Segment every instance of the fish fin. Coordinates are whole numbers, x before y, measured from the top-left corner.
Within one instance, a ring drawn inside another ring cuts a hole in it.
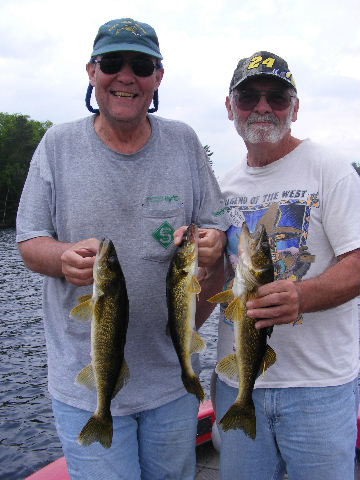
[[[111,414],[105,417],[100,417],[95,413],[89,420],[83,428],[78,438],[79,443],[84,446],[88,446],[94,442],[98,442],[105,448],[110,448],[112,443],[113,429],[113,424]]]
[[[232,429],[242,429],[246,435],[255,440],[256,436],[256,419],[255,408],[253,402],[251,404],[243,407],[236,403],[232,405],[219,422],[223,430],[226,431]]]
[[[198,294],[201,292],[201,288],[200,284],[198,280],[195,276],[192,276],[189,287],[189,292],[192,293]]]
[[[98,286],[97,287],[97,292],[96,290],[97,296],[99,298],[105,295],[104,291]]]
[[[205,341],[204,340],[197,332],[193,331],[190,348],[190,354],[196,353],[200,353],[205,351],[207,346]]]
[[[198,377],[196,374],[190,375],[192,376],[188,375],[182,374],[182,379],[184,386],[188,392],[193,394],[197,397],[200,402],[204,401],[205,397],[205,393]]]
[[[77,319],[83,321],[91,320],[93,311],[93,305],[91,299],[81,303],[75,307],[70,311],[70,317],[76,318]]]
[[[123,360],[123,361],[116,384],[114,390],[112,397],[113,399],[116,395],[130,379],[130,372],[127,364],[125,360]]]
[[[92,390],[96,389],[94,372],[91,364],[89,364],[89,365],[83,368],[78,374],[76,378],[76,383],[78,383],[84,385],[89,389]]]
[[[270,338],[273,332],[273,326],[268,327],[266,329],[266,333],[269,338]]]
[[[244,301],[242,297],[236,297],[228,306],[225,311],[225,315],[227,319],[234,322],[234,321],[239,319],[244,316],[245,312],[245,306]]]
[[[232,290],[231,289],[229,290],[223,291],[209,298],[207,301],[211,303],[229,303],[233,301],[234,299],[234,295]]]
[[[87,301],[91,299],[92,297],[92,295],[91,294],[88,294],[81,296],[76,300],[80,303],[86,302]]]
[[[260,367],[260,371],[263,373],[271,366],[275,363],[276,359],[276,352],[268,345],[266,345],[266,347],[264,357]]]
[[[216,366],[215,370],[219,375],[219,373],[230,379],[228,380],[239,381],[238,367],[237,364],[236,359],[236,355],[234,354],[230,354],[219,362]]]

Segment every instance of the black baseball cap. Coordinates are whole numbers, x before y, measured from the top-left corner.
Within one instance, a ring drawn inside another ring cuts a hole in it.
[[[270,52],[264,51],[255,52],[251,57],[241,59],[238,63],[233,75],[230,85],[229,91],[230,93],[236,88],[248,79],[266,75],[280,80],[289,87],[290,86],[297,92],[295,81],[286,61],[280,57]]]

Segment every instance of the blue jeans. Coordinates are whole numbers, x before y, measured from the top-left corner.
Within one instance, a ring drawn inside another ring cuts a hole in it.
[[[242,430],[230,430],[225,433],[219,425],[221,443],[220,466],[220,480],[282,480],[286,470],[290,480],[354,480],[355,448],[357,433],[358,391],[358,378],[350,383],[332,387],[254,389],[253,395],[256,411],[257,433],[255,441],[245,435]],[[216,413],[219,421],[236,398],[238,390],[227,385],[218,379],[216,387]]]
[[[72,407],[53,399],[53,410],[57,431],[60,438],[68,465],[71,480],[194,480],[196,471],[196,455],[195,448],[199,402],[193,394],[188,394],[176,400],[157,408],[126,416],[113,416],[113,439],[111,448],[107,449],[96,443],[86,447],[77,443],[77,438],[82,428],[93,413]]]

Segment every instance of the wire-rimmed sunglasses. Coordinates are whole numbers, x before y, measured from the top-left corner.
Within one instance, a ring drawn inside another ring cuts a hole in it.
[[[106,74],[115,74],[121,71],[121,70],[126,63],[130,65],[134,74],[140,77],[147,77],[152,75],[155,69],[160,68],[160,66],[155,64],[151,58],[143,56],[134,58],[127,60],[121,55],[116,55],[112,56],[105,56],[100,59],[92,59],[90,63],[99,64],[101,71]]]
[[[272,109],[276,111],[281,111],[287,109],[291,103],[291,98],[295,96],[293,94],[292,96],[288,90],[275,90],[261,91],[254,89],[247,88],[240,90],[235,90],[234,95],[236,103],[239,109],[246,111],[251,111],[259,102],[261,97],[264,96],[267,102]]]

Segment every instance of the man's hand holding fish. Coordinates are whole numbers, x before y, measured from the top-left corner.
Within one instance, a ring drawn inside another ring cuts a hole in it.
[[[270,326],[297,322],[300,311],[300,305],[299,284],[289,280],[278,280],[262,286],[258,288],[257,295],[246,303],[247,312],[247,316],[256,320],[255,328],[259,329]]]
[[[226,234],[222,231],[215,229],[199,229],[198,250],[198,259],[199,267],[205,267],[214,265],[223,255],[226,242]],[[187,227],[188,226],[182,226],[174,232],[174,242],[176,245],[180,245]],[[203,275],[200,271],[198,275]]]
[[[83,240],[74,244],[61,255],[62,271],[67,281],[75,285],[80,286],[92,285],[93,281],[93,268],[95,261],[96,255],[99,249],[100,241],[94,237],[89,239]]]

